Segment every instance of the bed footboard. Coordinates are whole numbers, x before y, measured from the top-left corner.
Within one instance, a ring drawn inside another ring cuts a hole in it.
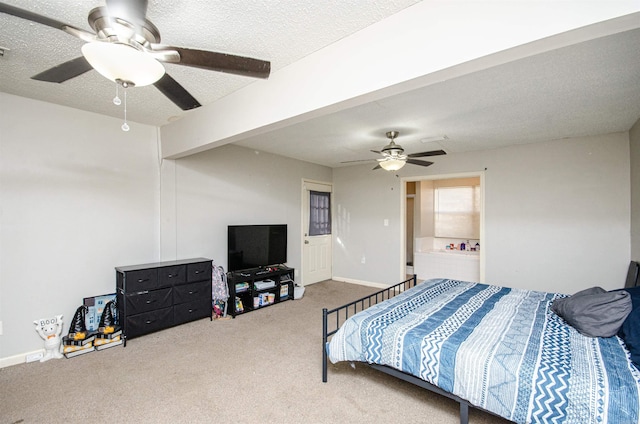
[[[322,381],[327,383],[328,365],[328,356],[326,348],[327,343],[330,337],[336,333],[344,322],[351,316],[376,304],[393,297],[417,285],[417,276],[413,274],[413,277],[397,284],[333,309],[323,308],[322,374]],[[469,409],[470,403],[425,381],[392,368],[386,366],[374,364],[367,364],[377,370],[383,372],[454,400],[459,403],[461,424],[468,424],[469,416]]]
[[[412,278],[406,280],[399,283],[343,305],[332,309],[323,308],[323,320],[322,381],[327,383],[328,360],[326,348],[327,343],[332,335],[336,333],[342,324],[351,316],[371,306],[393,297],[417,285],[417,276],[414,274]]]

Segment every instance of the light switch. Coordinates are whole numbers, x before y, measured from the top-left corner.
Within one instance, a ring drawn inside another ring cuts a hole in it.
[[[383,224],[385,226],[389,226],[389,219],[384,219]]]

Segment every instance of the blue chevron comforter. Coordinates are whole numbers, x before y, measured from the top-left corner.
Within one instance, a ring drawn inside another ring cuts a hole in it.
[[[518,423],[639,423],[640,374],[630,361],[624,344],[618,337],[604,338],[589,338],[580,334],[549,309],[552,301],[564,295],[440,279],[425,282],[393,298],[369,308],[351,317],[333,337],[326,347],[331,362],[356,361],[386,365],[419,377],[482,408]]]

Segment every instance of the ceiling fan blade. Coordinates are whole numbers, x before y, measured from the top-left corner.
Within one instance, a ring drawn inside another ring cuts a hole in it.
[[[381,151],[373,150],[369,150],[372,152],[378,154],[382,154],[382,153]]]
[[[180,58],[179,64],[204,69],[234,74],[251,77],[263,78],[265,79],[269,77],[271,67],[270,62],[257,59],[216,52],[170,46],[154,46],[154,50],[160,50],[165,49],[178,51]]]
[[[382,169],[382,167],[378,164],[377,166],[372,169],[373,170]]]
[[[366,162],[372,162],[377,160],[375,159],[366,159],[362,160],[355,160],[345,161],[339,162],[344,164],[349,163]]]
[[[407,159],[406,161],[407,163],[422,166],[429,166],[433,164],[433,162],[426,161],[414,159]]]
[[[30,78],[35,80],[49,82],[61,83],[85,73],[93,69],[87,60],[86,60],[83,55],[72,60],[63,63],[40,73]]]
[[[189,92],[170,76],[166,72],[161,79],[154,83],[154,86],[160,90],[163,94],[179,107],[183,110],[189,110],[202,106]]]
[[[433,150],[435,151],[430,151],[418,153],[415,153],[407,155],[410,158],[420,157],[435,156],[442,155],[446,155],[446,152],[443,150]]]
[[[3,3],[0,3],[0,13],[5,13],[27,20],[41,24],[64,31],[70,34],[83,39],[95,38],[95,35],[89,32],[65,23],[36,13]]]

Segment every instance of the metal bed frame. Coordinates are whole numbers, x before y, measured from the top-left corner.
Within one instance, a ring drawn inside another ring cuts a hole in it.
[[[326,348],[327,343],[330,337],[335,334],[344,322],[351,316],[371,306],[393,297],[417,285],[417,276],[413,274],[413,277],[399,283],[333,309],[323,308],[322,380],[325,384],[327,381],[328,365],[328,356]],[[467,401],[428,382],[417,377],[387,366],[376,364],[366,364],[374,369],[408,382],[453,400],[459,403],[460,419],[460,424],[468,424],[469,420],[469,406],[496,415],[481,408],[475,407]]]

